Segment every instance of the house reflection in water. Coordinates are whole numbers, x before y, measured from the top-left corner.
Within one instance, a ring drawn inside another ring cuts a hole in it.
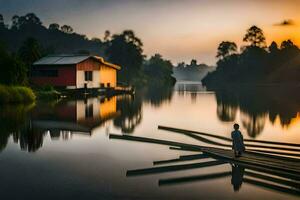
[[[61,137],[64,139],[68,139],[74,134],[88,135],[92,135],[94,129],[101,126],[105,125],[109,120],[119,115],[120,113],[117,109],[117,98],[118,97],[114,96],[109,98],[101,97],[85,99],[76,100],[65,102],[60,103],[53,108],[51,106],[45,107],[43,104],[42,108],[37,107],[38,115],[33,111],[33,117],[32,124],[34,129],[38,129],[46,131],[49,131],[50,135],[52,139],[57,139]]]

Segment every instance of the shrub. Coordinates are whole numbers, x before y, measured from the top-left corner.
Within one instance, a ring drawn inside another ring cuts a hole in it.
[[[8,86],[0,85],[0,102],[1,104],[10,103],[30,103],[34,101],[36,97],[34,93],[30,88],[18,86]]]
[[[36,98],[35,94],[34,93],[30,88],[24,87],[16,87],[16,88],[19,93],[23,98],[23,102],[25,103],[29,103],[34,101]]]
[[[23,97],[19,92],[17,88],[18,87],[11,86],[7,86],[9,87],[6,87],[8,91],[9,95],[9,103],[19,103],[23,102]]]

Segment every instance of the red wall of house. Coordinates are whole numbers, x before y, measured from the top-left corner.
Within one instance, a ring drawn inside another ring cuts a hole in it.
[[[58,70],[58,76],[56,77],[32,77],[31,79],[32,83],[39,85],[44,85],[63,86],[76,86],[76,65],[72,65],[70,66],[48,66],[50,67],[42,66],[35,66],[35,69],[38,70],[48,70],[46,69],[53,70]]]

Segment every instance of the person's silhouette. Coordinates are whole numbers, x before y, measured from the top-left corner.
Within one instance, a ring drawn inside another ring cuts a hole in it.
[[[245,150],[244,142],[243,140],[243,136],[239,130],[239,126],[238,124],[234,124],[234,131],[232,131],[231,135],[233,143],[232,144],[232,148],[234,151],[235,158],[236,157],[240,157]]]
[[[238,191],[240,188],[243,182],[244,171],[244,167],[240,166],[236,164],[232,164],[232,174],[231,183],[233,186],[234,191]]]

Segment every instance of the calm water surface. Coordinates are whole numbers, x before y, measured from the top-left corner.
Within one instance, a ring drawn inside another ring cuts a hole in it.
[[[229,137],[234,122],[239,123],[245,138],[286,142],[300,143],[300,102],[295,92],[277,88],[256,90],[248,89],[241,91],[224,91],[210,92],[205,90],[199,83],[191,82],[177,84],[174,88],[149,88],[137,92],[135,96],[120,96],[107,98],[103,97],[55,102],[39,102],[35,105],[21,106],[7,106],[0,109],[1,126],[0,145],[0,170],[1,176],[0,189],[1,199],[202,199],[297,199],[297,196],[262,183],[259,179],[247,176],[247,173],[226,163],[199,168],[139,176],[125,176],[128,170],[153,167],[153,161],[175,159],[183,155],[192,155],[197,153],[171,150],[166,146],[151,144],[109,139],[109,133],[148,137],[202,145],[207,144],[177,133],[168,132],[156,129],[158,125],[163,125],[200,131]],[[166,164],[162,166],[196,163],[205,163],[215,161],[209,157],[185,162]],[[292,187],[268,181],[262,181],[272,185],[293,189]],[[181,177],[195,177],[176,181],[167,180]],[[245,181],[250,179],[258,182]]]

